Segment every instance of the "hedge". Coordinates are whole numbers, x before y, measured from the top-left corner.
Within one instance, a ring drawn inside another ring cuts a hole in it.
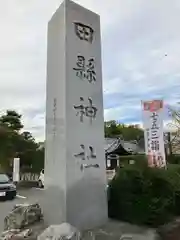
[[[171,155],[167,156],[167,162],[171,164],[180,164],[180,155]]]
[[[120,164],[126,165],[130,163],[129,162],[130,160],[134,160],[136,163],[137,164],[141,164],[139,165],[143,164],[144,166],[144,162],[147,162],[147,158],[145,154],[136,154],[138,155],[134,155],[120,156],[119,158]],[[166,161],[171,164],[180,164],[180,155],[170,155],[166,156]]]
[[[155,227],[168,222],[176,216],[180,215],[180,166],[173,168],[169,167],[167,170],[154,168],[149,168],[145,165],[141,166],[134,164],[136,165],[126,166],[118,171],[116,176],[111,182],[109,186],[109,217],[117,219],[122,221],[126,221],[137,224],[149,225]]]

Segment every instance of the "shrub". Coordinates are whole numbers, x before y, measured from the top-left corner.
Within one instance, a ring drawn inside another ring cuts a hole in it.
[[[121,156],[119,158],[120,163],[125,165],[129,164],[130,159],[131,160],[134,160],[136,163],[141,165],[141,163],[144,163],[142,162],[147,161],[147,158],[145,154],[139,154],[135,155],[131,155]],[[180,164],[180,155],[169,155],[165,157],[168,159],[166,159],[169,164]]]
[[[135,164],[131,166],[126,166],[119,170],[116,176],[111,182],[109,186],[109,216],[113,218],[138,224],[144,224],[153,226],[157,226],[163,224],[167,222],[180,213],[180,168],[168,168],[167,170],[154,168],[149,168],[145,165],[141,166]]]
[[[180,155],[168,155],[167,158],[167,162],[171,164],[180,164]]]

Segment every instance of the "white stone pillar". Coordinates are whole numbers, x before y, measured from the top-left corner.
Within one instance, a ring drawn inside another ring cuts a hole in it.
[[[63,222],[67,222],[80,229],[86,229],[100,225],[107,221],[107,204],[106,181],[104,141],[103,97],[102,92],[101,46],[100,29],[100,17],[96,14],[80,6],[69,0],[65,0],[49,22],[48,29],[47,81],[46,137],[45,178],[44,214],[47,221],[51,224],[59,224]]]
[[[14,158],[13,161],[13,182],[17,183],[18,182],[20,181],[20,158]]]

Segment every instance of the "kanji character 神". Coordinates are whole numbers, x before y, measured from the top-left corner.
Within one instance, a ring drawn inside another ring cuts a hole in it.
[[[75,108],[73,109],[78,110],[76,116],[80,115],[80,122],[83,122],[83,117],[85,116],[89,118],[90,118],[90,123],[92,123],[92,120],[95,119],[97,112],[98,109],[94,106],[93,107],[92,100],[91,98],[88,98],[89,104],[88,106],[82,105],[84,104],[76,105],[73,107]],[[80,101],[83,102],[84,102],[84,98],[82,97],[80,97]]]

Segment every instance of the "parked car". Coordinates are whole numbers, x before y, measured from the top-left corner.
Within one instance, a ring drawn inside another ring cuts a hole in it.
[[[40,188],[44,188],[44,168],[40,173],[40,175],[38,181],[38,187]]]
[[[16,197],[17,191],[16,187],[6,174],[2,173],[0,173],[0,198],[10,199],[14,199]]]

